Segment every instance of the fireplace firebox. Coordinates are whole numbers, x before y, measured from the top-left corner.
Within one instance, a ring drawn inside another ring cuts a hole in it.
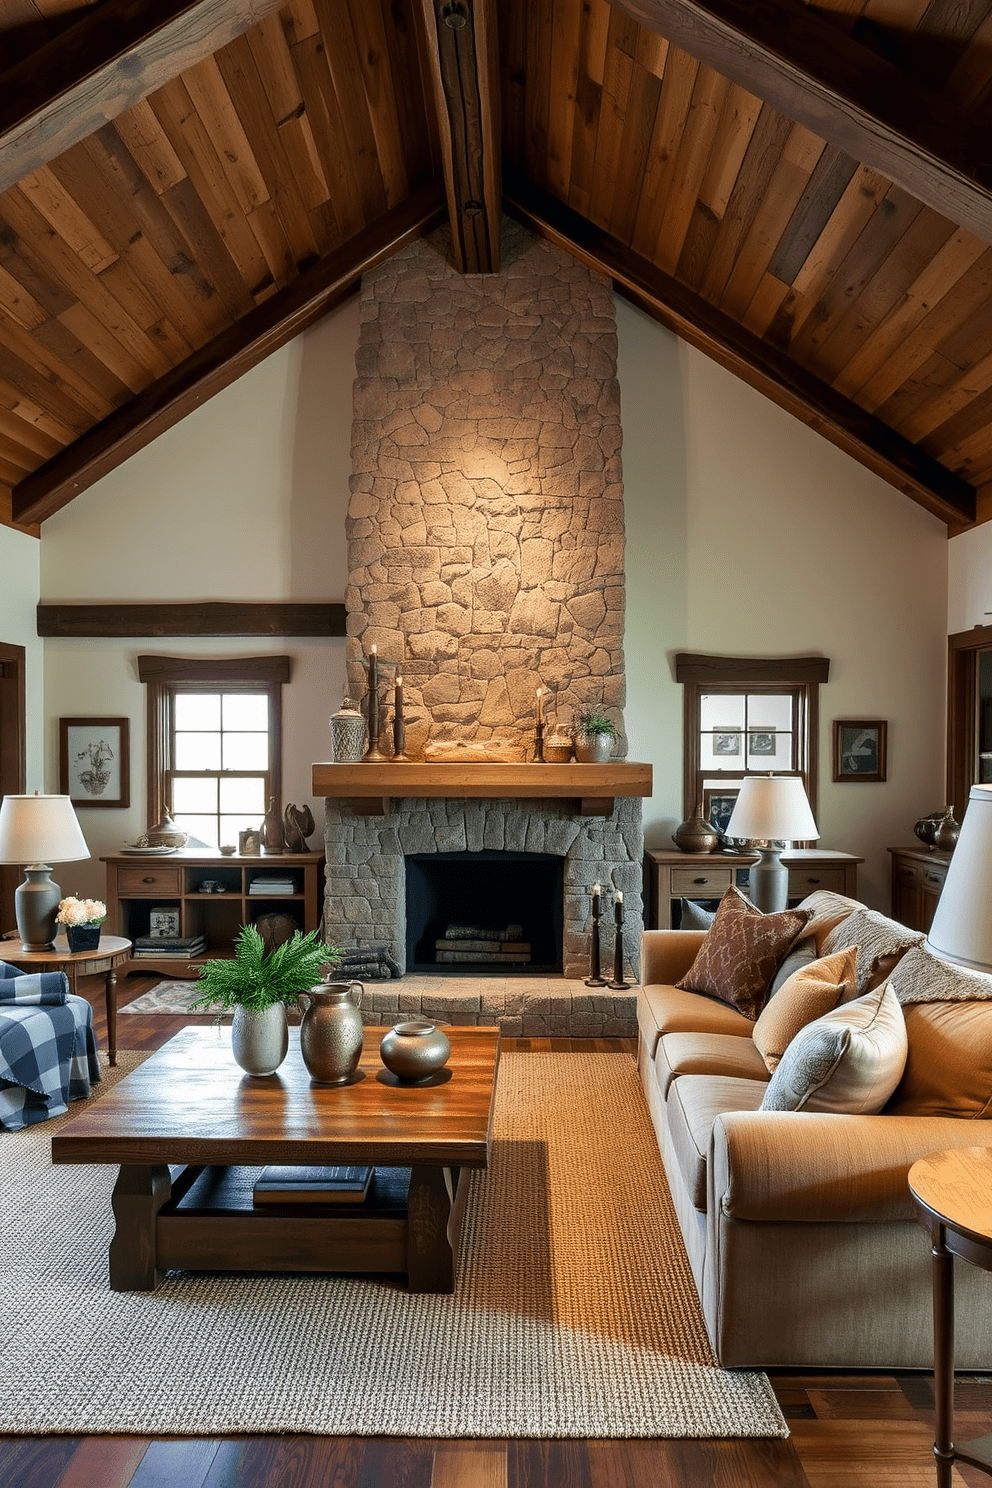
[[[483,850],[409,855],[405,857],[407,945],[407,967],[410,971],[460,975],[561,974],[562,968],[564,876],[564,857],[548,853]]]

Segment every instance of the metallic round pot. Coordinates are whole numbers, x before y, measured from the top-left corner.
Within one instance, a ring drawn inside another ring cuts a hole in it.
[[[288,1051],[288,1026],[285,1005],[278,1003],[258,1012],[239,1005],[235,1010],[232,1028],[232,1052],[235,1060],[249,1075],[264,1076],[272,1074],[281,1065]]]
[[[576,760],[581,763],[606,763],[611,760],[616,741],[613,735],[605,734],[585,734],[580,732],[576,735],[574,746]]]
[[[361,1056],[363,1044],[363,1027],[361,1015],[351,996],[352,989],[356,987],[360,998],[364,989],[360,982],[340,983],[324,982],[320,986],[296,995],[302,1014],[300,1041],[302,1057],[314,1083],[332,1085],[347,1083],[355,1073]]]
[[[442,1068],[450,1057],[450,1043],[444,1032],[426,1020],[409,1020],[397,1024],[386,1033],[380,1044],[380,1056],[385,1066],[402,1081],[414,1082],[424,1079]]]

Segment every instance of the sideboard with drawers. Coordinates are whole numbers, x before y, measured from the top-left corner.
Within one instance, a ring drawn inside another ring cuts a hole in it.
[[[649,928],[670,928],[678,921],[672,910],[682,898],[698,901],[717,901],[733,883],[746,891],[750,865],[758,860],[756,854],[716,852],[705,854],[649,849],[645,855],[646,877],[646,920]],[[857,899],[857,868],[865,859],[850,854],[819,849],[796,849],[782,853],[782,861],[789,870],[789,904],[796,904],[816,890],[829,890]]]

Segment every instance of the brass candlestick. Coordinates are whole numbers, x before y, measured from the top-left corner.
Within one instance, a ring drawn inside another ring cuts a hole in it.
[[[403,709],[403,682],[402,675],[398,674],[395,679],[394,688],[393,747],[392,762],[407,762],[409,758],[405,751],[405,721]]]
[[[384,762],[389,758],[379,749],[378,665],[376,646],[373,644],[368,660],[364,663],[368,669],[368,748],[363,757],[363,762]]]

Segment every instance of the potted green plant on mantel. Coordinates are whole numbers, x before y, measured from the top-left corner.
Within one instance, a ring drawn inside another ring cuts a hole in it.
[[[250,1075],[272,1075],[286,1056],[288,1045],[287,1004],[295,1004],[298,993],[307,991],[320,981],[321,968],[340,959],[341,951],[319,941],[317,930],[304,935],[297,930],[291,938],[267,953],[261,933],[253,926],[243,926],[237,938],[235,958],[205,962],[198,978],[204,992],[190,1007],[233,1009],[232,1052],[237,1063]]]
[[[575,742],[575,753],[577,761],[583,763],[606,763],[611,759],[618,736],[617,731],[613,723],[601,709],[591,708],[581,714],[578,723]]]

